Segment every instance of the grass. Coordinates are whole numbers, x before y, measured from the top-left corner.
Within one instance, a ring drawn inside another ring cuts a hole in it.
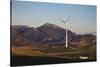
[[[39,48],[36,47],[28,46],[23,46],[19,47],[12,47],[12,54],[14,55],[18,55],[31,56],[47,56],[54,57],[67,58],[74,58],[72,59],[76,58],[75,59],[80,57],[78,56],[88,56],[92,58],[96,58],[96,47],[93,46],[89,47],[78,48],[76,49],[68,48],[60,47],[62,48],[58,47],[60,48],[56,47],[58,48],[48,48],[50,47],[45,48],[41,47],[42,48],[37,47]]]
[[[71,48],[59,47],[55,48],[45,47],[47,48],[39,47],[27,46],[13,47],[12,48],[11,62],[11,66],[16,66],[31,65],[35,65],[48,64],[52,64],[63,63],[67,63],[80,62],[95,61],[96,61],[96,47],[95,45],[93,46],[89,46],[81,48],[74,48],[76,49]],[[83,60],[78,58],[81,56],[87,56],[90,58]]]

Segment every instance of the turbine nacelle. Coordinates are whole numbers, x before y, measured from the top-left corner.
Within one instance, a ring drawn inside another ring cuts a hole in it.
[[[68,20],[60,20],[61,22],[66,23],[70,20],[71,16],[70,16],[66,19]]]

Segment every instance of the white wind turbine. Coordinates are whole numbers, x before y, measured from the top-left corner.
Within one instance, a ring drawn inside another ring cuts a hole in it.
[[[68,21],[70,20],[71,16],[70,16],[66,19],[68,20],[59,20],[64,23],[66,28],[66,47],[68,47],[68,38],[67,27]]]

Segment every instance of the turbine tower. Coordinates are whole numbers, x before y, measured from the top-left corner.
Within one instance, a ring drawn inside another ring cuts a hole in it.
[[[70,20],[71,16],[70,16],[66,19],[68,20],[59,20],[65,24],[66,32],[66,47],[68,47],[68,36],[67,29],[68,21]]]

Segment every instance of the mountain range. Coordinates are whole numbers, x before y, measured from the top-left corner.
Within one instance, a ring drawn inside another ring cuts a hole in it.
[[[13,46],[17,46],[24,45],[28,43],[39,45],[43,44],[54,45],[60,45],[65,46],[66,36],[66,30],[65,29],[53,24],[47,23],[41,26],[36,28],[33,27],[29,27],[24,25],[12,25],[11,28],[11,42]],[[73,41],[79,41],[80,40],[80,36],[79,38],[80,35],[77,35],[76,33],[69,30],[67,30],[68,36],[68,42]],[[95,35],[89,34],[85,35],[87,34],[84,35],[81,35],[81,37],[85,36],[83,37],[88,38],[90,38]]]

